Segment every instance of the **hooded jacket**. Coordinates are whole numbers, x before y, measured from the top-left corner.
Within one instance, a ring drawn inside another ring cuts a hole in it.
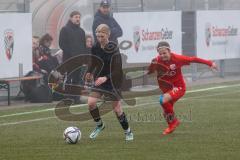
[[[117,38],[121,37],[123,33],[121,28],[120,26],[114,18],[110,15],[105,15],[103,14],[98,10],[95,15],[94,18],[93,24],[92,28],[95,42],[97,42],[96,34],[95,33],[96,29],[100,24],[104,24],[108,25],[111,31],[110,37],[109,40],[118,43]]]

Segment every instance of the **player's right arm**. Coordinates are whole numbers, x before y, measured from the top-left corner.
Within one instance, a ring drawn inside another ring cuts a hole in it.
[[[157,59],[158,58],[154,58],[148,68],[147,74],[151,74],[155,72],[157,72],[158,76],[164,75],[169,69],[166,65],[163,64],[158,62]]]
[[[156,69],[155,70],[155,65],[157,62],[155,57],[151,62],[149,66],[148,65],[148,69],[147,74],[151,74],[154,73]]]

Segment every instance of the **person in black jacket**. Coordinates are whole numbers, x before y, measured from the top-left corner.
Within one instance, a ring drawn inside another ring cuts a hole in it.
[[[100,6],[94,17],[93,25],[92,28],[94,37],[94,41],[97,42],[97,38],[95,33],[96,29],[100,24],[104,24],[108,25],[111,31],[111,33],[109,39],[111,41],[118,43],[118,42],[117,38],[121,37],[123,33],[121,28],[119,24],[117,22],[112,16],[110,13],[110,4],[109,0],[102,0],[102,3],[101,1]]]
[[[63,51],[63,62],[65,62],[70,58],[80,55],[86,54],[86,45],[85,32],[80,26],[80,20],[81,16],[80,12],[76,11],[74,11],[70,14],[70,18],[67,24],[61,29],[59,39],[59,45],[60,47]],[[84,67],[80,68],[69,75],[68,76],[68,81],[66,82],[70,83],[78,85],[78,84],[83,83],[81,77],[83,76],[84,68]],[[80,99],[77,97],[69,97],[73,99],[74,99],[75,104],[80,103]]]
[[[71,58],[80,54],[85,54],[86,45],[85,32],[80,26],[80,20],[81,16],[79,12],[77,11],[73,11],[70,15],[70,19],[66,25],[61,29],[59,39],[59,45],[60,47],[63,51],[63,61],[65,61]]]
[[[93,88],[97,88],[99,90],[92,91],[88,99],[88,104],[90,113],[97,125],[93,132],[89,135],[91,139],[95,139],[98,135],[105,127],[105,126],[101,119],[100,115],[99,110],[96,104],[98,99],[103,95],[109,99],[112,103],[113,109],[121,125],[125,132],[126,137],[126,141],[133,140],[133,134],[130,129],[127,118],[125,114],[122,109],[120,100],[121,98],[121,93],[120,88],[122,84],[122,74],[123,76],[121,55],[118,48],[116,43],[109,41],[110,29],[106,24],[102,24],[97,27],[96,32],[97,40],[98,42],[93,46],[92,51],[92,56],[100,59],[103,63],[102,69],[96,73],[98,74],[93,74],[93,71],[97,64],[97,63],[93,61],[97,59],[93,57],[92,63],[89,67],[88,71],[86,75],[86,81],[93,81]]]

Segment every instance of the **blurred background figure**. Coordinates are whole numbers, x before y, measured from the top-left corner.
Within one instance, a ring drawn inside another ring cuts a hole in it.
[[[39,39],[41,39],[37,36],[33,36],[32,39],[32,46],[33,52],[37,52],[35,51],[39,49]]]
[[[89,34],[87,35],[86,36],[86,54],[91,54],[91,50],[93,46],[94,42],[93,36]]]
[[[63,50],[60,49],[55,53],[52,55],[57,58],[59,64],[61,64],[63,61]]]
[[[120,26],[110,13],[111,13],[111,4],[109,0],[102,0],[100,4],[100,6],[94,17],[93,25],[92,27],[95,43],[96,41],[96,32],[95,34],[96,29],[100,24],[104,24],[108,25],[111,30],[110,36],[109,40],[118,43],[118,42],[117,38],[121,37],[123,33],[121,28]]]
[[[39,72],[40,70],[40,69],[37,63],[40,56],[39,43],[39,39],[41,39],[37,36],[33,36],[32,39],[32,50],[33,64],[33,71]]]
[[[48,78],[49,74],[58,64],[55,59],[56,58],[51,55],[51,51],[50,47],[53,39],[49,34],[45,34],[44,36],[40,38],[37,36],[33,36],[32,39],[32,50],[33,66],[33,70],[28,72],[25,76],[25,77],[32,76],[39,76],[43,77],[38,81],[38,80],[21,81],[20,85],[20,89],[24,94],[25,98],[24,96],[25,101],[27,101],[35,103],[48,103],[52,102],[52,93],[48,86]]]
[[[52,43],[53,39],[51,35],[47,34],[45,34],[45,35],[41,37],[39,45],[40,55],[37,62],[38,65],[42,74],[44,74],[44,81],[47,86],[48,81],[48,77],[52,70],[53,70],[58,66],[58,62],[56,57],[52,56],[51,50],[50,47]]]
[[[62,28],[60,32],[59,43],[60,48],[63,50],[63,62],[66,62],[68,59],[78,55],[85,54],[86,50],[86,41],[85,32],[80,26],[81,15],[79,11],[74,11],[70,14],[70,18],[67,24]],[[77,85],[81,83],[83,83],[82,78],[84,73],[84,69],[80,68],[76,70],[68,76],[68,80],[67,83],[75,84]],[[79,104],[80,102],[80,97],[78,96],[70,96],[72,97],[67,97],[73,99],[75,104]]]
[[[41,54],[47,55],[51,55],[51,49],[50,49],[53,39],[51,35],[47,33],[48,34],[43,35],[40,40],[39,45]]]

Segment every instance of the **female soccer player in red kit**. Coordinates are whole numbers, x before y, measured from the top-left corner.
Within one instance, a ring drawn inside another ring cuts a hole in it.
[[[173,106],[176,101],[178,100],[185,94],[186,88],[181,69],[182,66],[186,65],[190,65],[190,63],[200,63],[208,65],[211,69],[216,69],[217,71],[217,66],[214,62],[207,60],[202,59],[195,57],[189,57],[181,55],[176,54],[172,52],[171,53],[170,45],[166,42],[162,41],[164,42],[159,42],[157,49],[159,55],[153,59],[151,64],[148,69],[148,74],[154,73],[155,71],[157,72],[157,76],[159,87],[163,93],[160,97],[159,101],[163,109],[163,114],[168,124],[168,128],[165,129],[163,133],[165,135],[172,133],[180,123],[176,116],[175,118]],[[165,68],[166,72],[162,74],[163,68]],[[168,84],[170,85],[165,85]]]

